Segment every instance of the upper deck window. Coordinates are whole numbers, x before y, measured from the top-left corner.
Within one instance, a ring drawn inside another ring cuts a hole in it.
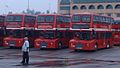
[[[54,22],[54,16],[46,16],[46,20],[44,21],[49,22]]]
[[[45,16],[38,16],[38,19],[37,19],[39,23],[44,22],[45,22]]]
[[[25,16],[25,23],[35,23],[36,19],[36,17],[32,16]]]
[[[4,23],[5,19],[5,17],[4,16],[0,16],[0,23]]]
[[[98,16],[93,16],[93,22],[95,23],[99,23],[100,21],[100,17]]]
[[[20,16],[16,15],[17,16],[13,15],[8,15],[6,21],[9,22],[22,22],[22,18],[24,17]]]
[[[72,18],[72,22],[76,22],[79,23],[81,19],[80,20],[80,15],[73,15]]]
[[[83,15],[82,18],[82,22],[85,23],[90,23],[91,19],[90,15]]]
[[[57,23],[70,23],[70,18],[69,17],[61,16],[57,16],[57,21],[56,19]]]
[[[38,23],[50,23],[54,22],[54,16],[38,16]]]
[[[70,17],[65,17],[65,23],[70,23]]]

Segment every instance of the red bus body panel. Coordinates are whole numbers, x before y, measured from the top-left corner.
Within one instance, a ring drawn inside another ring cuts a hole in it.
[[[33,23],[25,23],[25,17],[29,16],[27,17],[31,16],[35,17],[36,16],[25,14],[10,14],[6,16],[22,16],[22,21],[20,22],[7,22],[6,20],[5,25],[7,30],[10,31],[18,30],[19,32],[19,30],[23,31],[28,30],[29,31],[34,30],[35,26],[35,22]],[[11,37],[9,34],[8,36],[4,38],[4,46],[13,47],[22,47],[24,39],[24,37],[20,38]],[[33,38],[29,38],[30,41],[35,39]],[[12,44],[10,46],[10,43],[14,43]],[[22,32],[22,34],[23,34],[23,33]],[[33,45],[33,44],[32,43],[32,45]]]

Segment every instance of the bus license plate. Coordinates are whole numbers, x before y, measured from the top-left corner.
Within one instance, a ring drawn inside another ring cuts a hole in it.
[[[10,44],[10,46],[16,46],[14,44]]]
[[[46,48],[46,46],[42,46],[42,48]]]
[[[76,47],[76,49],[82,49],[82,47]]]

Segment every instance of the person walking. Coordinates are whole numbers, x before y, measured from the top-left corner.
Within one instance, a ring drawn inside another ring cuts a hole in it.
[[[24,43],[22,47],[22,51],[23,55],[22,56],[23,58],[21,63],[24,65],[25,64],[27,64],[28,66],[29,62],[29,44],[28,37],[25,37],[24,39]]]

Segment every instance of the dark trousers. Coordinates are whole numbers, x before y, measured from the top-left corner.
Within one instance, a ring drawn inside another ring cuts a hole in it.
[[[23,52],[23,58],[22,63],[24,64],[28,64],[29,62],[29,53],[27,52]]]

